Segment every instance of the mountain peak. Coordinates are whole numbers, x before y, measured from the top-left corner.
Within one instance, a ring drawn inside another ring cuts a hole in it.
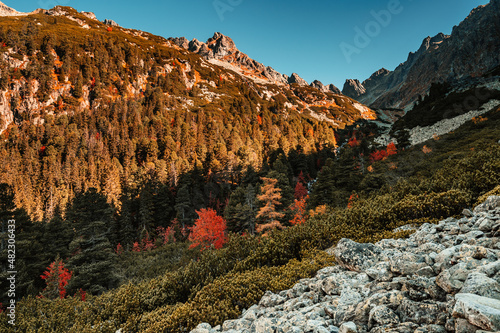
[[[288,83],[292,84],[295,83],[299,85],[300,86],[307,86],[308,84],[305,80],[300,77],[297,73],[292,73],[292,74],[288,79]]]
[[[0,2],[0,16],[14,16],[25,15],[27,14],[19,12],[12,8],[6,5],[2,2]]]
[[[209,39],[206,44],[208,48],[212,50],[213,57],[217,58],[222,57],[233,54],[240,51],[236,47],[235,43],[230,37],[226,36],[219,32],[215,32],[213,37]]]

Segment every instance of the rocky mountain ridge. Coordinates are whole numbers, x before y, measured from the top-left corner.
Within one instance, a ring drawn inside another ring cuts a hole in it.
[[[368,79],[361,83],[356,80],[347,80],[343,89],[343,93],[375,108],[391,108],[410,109],[418,98],[428,93],[431,83],[455,80],[483,75],[500,64],[500,45],[498,37],[500,29],[500,0],[492,0],[489,4],[475,8],[463,22],[454,27],[451,36],[440,33],[433,37],[426,37],[418,51],[409,54],[408,59],[393,71],[382,69],[376,72]]]
[[[292,288],[278,293],[267,292],[257,304],[245,311],[239,319],[225,321],[223,325],[213,328],[204,322],[190,333],[213,333],[217,332],[240,333],[288,332],[301,333],[326,333],[330,332],[353,333],[380,333],[384,332],[401,333],[444,333],[448,332],[471,333],[480,333],[500,331],[500,196],[492,196],[472,211],[465,208],[462,219],[448,218],[436,224],[423,224],[407,239],[386,239],[373,244],[360,244],[344,238],[333,248],[327,251],[336,257],[338,266],[321,269],[314,278],[302,280]],[[415,227],[405,226],[401,230]]]
[[[205,44],[196,39],[190,41],[184,37],[173,38],[169,38],[169,41],[182,48],[190,51],[199,54],[209,61],[215,64],[220,64],[221,61],[231,66],[230,68],[254,80],[256,79],[262,82],[274,83],[282,85],[293,84],[297,84],[300,86],[310,85],[295,72],[288,76],[280,73],[270,67],[258,62],[239,50],[232,39],[217,31]],[[341,93],[339,89],[332,84],[324,85],[319,81],[315,80],[310,86],[325,92],[331,92],[337,94]]]

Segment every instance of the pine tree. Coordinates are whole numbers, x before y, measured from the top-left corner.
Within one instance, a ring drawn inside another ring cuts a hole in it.
[[[116,287],[117,283],[117,278],[115,274],[115,254],[109,239],[111,227],[113,223],[113,209],[106,201],[105,197],[92,188],[85,193],[77,195],[73,200],[67,210],[67,220],[74,228],[75,232],[73,240],[70,245],[70,250],[72,254],[68,261],[68,266],[75,274],[69,285],[70,290],[73,292],[81,288],[93,294],[100,294],[109,289]]]
[[[255,221],[257,210],[255,191],[254,187],[250,183],[246,188],[242,186],[238,187],[231,195],[224,211],[224,217],[226,218],[228,231],[237,233],[241,233],[247,231],[254,235],[255,229]]]

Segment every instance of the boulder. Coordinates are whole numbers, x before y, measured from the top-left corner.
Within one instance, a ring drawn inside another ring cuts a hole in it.
[[[500,330],[500,301],[498,300],[472,294],[457,294],[455,296],[456,302],[452,313],[454,317],[466,319],[470,324],[477,326],[485,330],[494,331]]]
[[[473,294],[486,297],[495,299],[500,300],[500,284],[493,279],[482,273],[475,272],[470,274],[464,283],[463,287],[460,291],[460,293]]]
[[[347,322],[343,324],[342,324],[339,329],[339,333],[358,333],[358,330],[356,324],[352,322]]]
[[[375,265],[379,260],[377,256],[381,253],[382,249],[379,247],[369,243],[365,244],[358,243],[344,238],[339,241],[334,251],[335,258],[339,265],[349,270],[357,272],[361,272]]]

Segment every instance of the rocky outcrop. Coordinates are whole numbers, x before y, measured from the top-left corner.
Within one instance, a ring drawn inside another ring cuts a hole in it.
[[[292,288],[278,293],[266,292],[259,303],[244,311],[239,319],[226,321],[223,325],[214,328],[205,323],[199,325],[192,333],[213,333],[217,332],[246,333],[284,332],[309,333],[338,332],[377,333],[388,332],[399,333],[492,332],[500,330],[500,214],[500,196],[493,196],[472,211],[464,209],[463,218],[449,218],[436,224],[424,224],[407,239],[387,239],[374,244],[360,244],[344,238],[328,253],[334,253],[339,266],[325,268],[317,272],[314,278],[302,280]]]
[[[80,13],[82,14],[88,18],[93,20],[97,20],[97,18],[95,14],[96,13],[91,12],[87,12],[83,11]]]
[[[363,88],[352,90],[352,80],[347,81],[343,93],[348,96],[354,98],[367,105],[377,108],[394,108],[409,109],[420,95],[425,96],[433,82],[450,81],[483,75],[500,65],[500,40],[498,36],[500,17],[500,4],[498,0],[492,0],[488,5],[480,6],[473,10],[467,18],[457,26],[454,27],[451,36],[440,33],[433,37],[428,37],[424,39],[418,51],[410,53],[406,61],[390,72],[384,69],[375,72],[371,77],[359,85]]]
[[[102,22],[106,25],[108,25],[114,27],[119,27],[118,23],[115,22],[115,21],[108,19],[106,19]]]
[[[365,87],[361,84],[359,80],[355,79],[347,79],[345,83],[343,88],[342,93],[347,96],[353,98],[357,100],[361,100],[360,96],[365,95],[366,91]]]
[[[326,92],[330,92],[336,94],[341,94],[341,92],[335,85],[331,84],[327,85],[328,86],[323,85],[323,83],[318,80],[314,80],[310,85],[310,86],[319,90],[326,93]]]
[[[18,16],[27,15],[27,13],[23,13],[19,12],[12,8],[5,5],[4,3],[0,2],[0,16]]]
[[[306,86],[309,84],[297,74],[296,73],[292,73],[292,74],[288,79],[288,83],[291,84],[297,84],[300,86]]]

